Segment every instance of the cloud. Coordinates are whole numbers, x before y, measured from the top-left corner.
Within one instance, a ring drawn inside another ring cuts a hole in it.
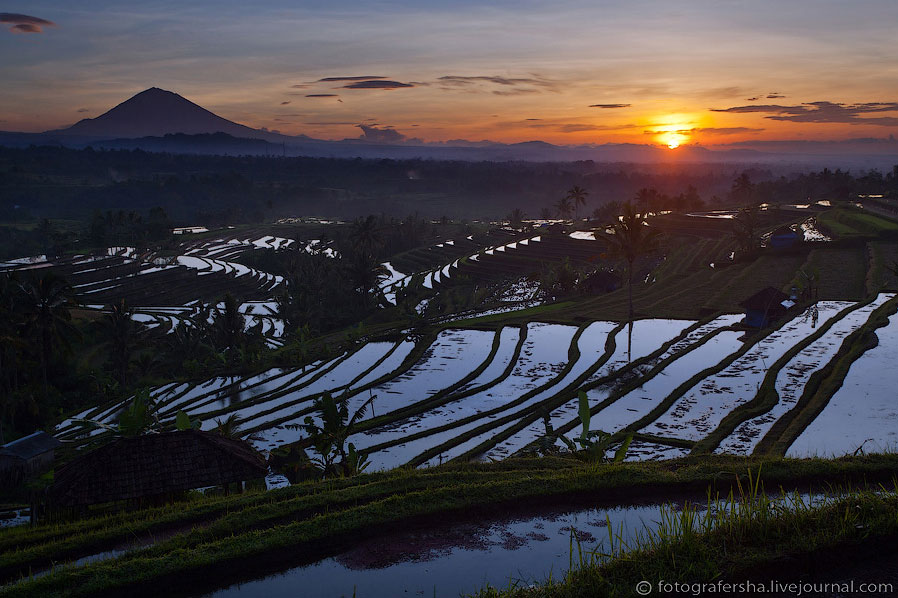
[[[548,129],[564,133],[569,133],[589,131],[612,131],[632,129],[641,126],[634,124],[610,125],[599,125],[584,123],[562,123],[557,122],[553,123],[530,123],[525,125],[531,128]],[[519,124],[520,123],[498,123],[503,126]]]
[[[281,105],[287,105],[291,103],[289,100],[287,101],[283,101],[282,100]]]
[[[354,122],[340,122],[318,121],[314,121],[310,122],[305,122],[301,124],[312,126],[339,126],[358,125]]]
[[[508,96],[538,93],[546,91],[557,91],[558,82],[535,75],[528,77],[509,77],[486,75],[465,76],[453,75],[448,75],[437,78],[436,83],[441,89],[449,91],[462,91],[472,93],[485,93],[490,86],[498,86],[503,89],[495,89],[491,91],[493,95]]]
[[[80,108],[76,111],[79,113],[83,113],[90,112],[90,109],[88,108]]]
[[[538,77],[524,78],[510,78],[498,76],[464,76],[451,75],[439,77],[438,80],[448,85],[463,86],[471,85],[480,82],[486,82],[504,86],[533,85],[543,87],[555,87],[555,83],[550,80]]]
[[[845,123],[855,125],[898,126],[898,117],[889,116],[866,118],[859,116],[865,114],[888,112],[898,112],[898,102],[876,102],[853,104],[836,103],[825,101],[817,101],[793,106],[777,105],[763,105],[739,106],[723,109],[710,109],[715,112],[738,113],[755,113],[768,114],[764,117],[772,120],[802,123]]]
[[[304,89],[310,87],[310,85],[308,84],[295,84],[290,86],[292,87],[290,88],[300,89]]]
[[[364,124],[355,125],[363,130],[363,134],[359,138],[366,141],[370,141],[376,143],[400,143],[406,140],[406,136],[390,128],[379,128]]]
[[[782,95],[777,92],[770,92],[766,97],[766,99],[775,99],[784,98],[787,96],[783,95]]]
[[[721,128],[713,127],[704,127],[702,128],[692,128],[673,131],[657,130],[645,130],[643,134],[650,135],[655,135],[665,133],[672,133],[684,135],[700,134],[709,135],[726,135],[752,133],[764,131],[764,128],[736,127],[725,127]]]
[[[324,98],[335,97],[339,97],[339,95],[335,94],[308,94],[304,97],[311,98]]]
[[[342,87],[346,89],[393,89],[414,87],[414,85],[410,83],[406,83],[390,80],[366,80],[362,81],[358,81],[344,86]]]
[[[508,90],[494,90],[491,92],[493,95],[504,96],[513,96],[531,94],[537,93],[541,93],[541,90],[529,88],[515,88]]]
[[[32,16],[14,13],[0,13],[0,23],[10,24],[9,30],[15,33],[42,33],[44,27],[55,27],[56,24],[47,20]]]
[[[592,108],[611,109],[624,108],[630,107],[633,105],[628,103],[627,104],[619,103],[614,104],[597,104],[588,106]]]
[[[316,82],[328,82],[351,81],[361,81],[368,80],[385,79],[388,77],[382,76],[338,76],[336,77],[328,77],[317,80]]]
[[[760,96],[754,96],[756,97],[747,98],[746,101],[756,101],[760,99]]]
[[[544,119],[538,118],[527,118],[526,121],[540,121]]]

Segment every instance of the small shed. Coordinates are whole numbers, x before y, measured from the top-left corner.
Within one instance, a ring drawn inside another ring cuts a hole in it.
[[[50,494],[51,505],[59,507],[81,506],[160,495],[203,487],[221,485],[265,477],[267,470],[266,462],[248,443],[209,432],[190,430],[146,435],[129,438],[121,438],[77,458],[58,470]]]
[[[802,236],[795,230],[787,226],[783,226],[774,230],[771,235],[769,242],[769,246],[776,249],[784,249],[793,247],[800,241],[802,240]]]
[[[765,328],[772,322],[781,318],[793,304],[788,295],[772,287],[767,287],[738,304],[745,309],[745,319],[742,323],[755,328]]]
[[[58,439],[42,431],[38,431],[29,435],[4,445],[0,449],[0,487],[8,487],[15,486],[31,474],[51,469],[55,455],[55,450],[61,443]]]

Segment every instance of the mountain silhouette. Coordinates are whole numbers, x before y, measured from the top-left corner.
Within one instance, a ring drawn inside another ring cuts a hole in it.
[[[48,133],[93,137],[132,138],[153,136],[161,137],[167,134],[201,134],[224,133],[237,137],[280,141],[284,137],[277,133],[255,129],[230,121],[217,115],[173,92],[153,87],[137,94],[96,118],[84,119],[65,129],[50,131]]]

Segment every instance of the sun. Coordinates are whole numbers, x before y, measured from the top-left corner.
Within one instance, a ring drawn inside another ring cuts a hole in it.
[[[679,131],[661,131],[657,138],[659,142],[665,145],[670,149],[675,149],[690,139],[688,136]]]

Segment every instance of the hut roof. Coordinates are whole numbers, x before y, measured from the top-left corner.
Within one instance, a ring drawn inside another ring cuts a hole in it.
[[[147,435],[130,438],[121,438],[75,459],[56,472],[56,480],[50,492],[54,502],[61,506],[87,505],[142,497],[263,477],[267,471],[263,458],[245,442],[229,439],[214,433],[191,430]]]
[[[15,457],[25,460],[29,459],[52,450],[61,445],[61,442],[53,436],[42,431],[38,431],[29,435],[7,444],[0,447],[0,455]]]
[[[778,237],[783,236],[787,236],[798,237],[799,235],[797,231],[788,226],[782,226],[772,231],[772,236]]]
[[[772,287],[767,287],[738,304],[745,309],[758,310],[767,310],[778,307],[783,309],[782,302],[789,299],[788,295]]]

